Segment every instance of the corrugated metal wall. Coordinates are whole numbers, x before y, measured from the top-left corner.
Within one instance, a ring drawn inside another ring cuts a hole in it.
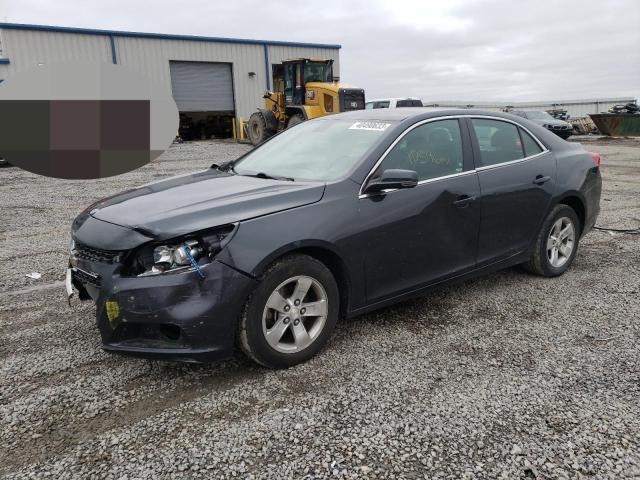
[[[155,79],[170,91],[171,84],[169,60],[222,62],[232,63],[235,104],[237,116],[247,118],[262,102],[262,95],[266,87],[266,81],[264,63],[264,51],[262,45],[252,45],[194,41],[154,39],[129,37],[115,37],[118,63],[140,71]],[[255,72],[256,76],[250,77],[248,72]]]
[[[262,95],[267,87],[264,44],[249,44],[126,36],[114,34],[114,40],[117,63],[139,71],[151,77],[171,92],[171,83],[169,65],[170,60],[223,62],[232,63],[236,116],[247,119],[256,108],[263,105]],[[111,35],[54,32],[23,29],[0,28],[4,57],[9,58],[11,63],[7,65],[0,64],[0,79],[5,78],[21,70],[34,67],[41,63],[76,60],[89,60],[112,63]],[[300,57],[333,58],[335,62],[335,74],[339,74],[339,49],[294,46],[268,45],[269,66],[268,71],[271,76],[271,64],[280,62],[284,59]],[[255,76],[249,76],[249,72],[254,72]]]
[[[40,63],[48,63],[78,60],[95,60],[111,62],[111,53],[109,37],[105,36],[71,33],[54,33],[39,31],[31,31],[7,29],[0,29],[0,35],[2,36],[3,56],[11,61],[9,65],[0,65],[0,78],[5,78],[20,71],[36,67]]]
[[[424,102],[425,106],[431,106],[436,105],[440,107],[463,108],[470,106],[474,108],[490,110],[501,110],[507,106],[511,106],[517,109],[537,109],[542,110],[563,109],[567,111],[571,118],[577,118],[584,117],[591,114],[606,112],[613,106],[619,104],[625,104],[636,100],[630,97],[618,97],[616,98],[588,99],[580,100],[565,100],[533,102],[495,103],[475,102],[471,101],[467,102],[448,101]]]

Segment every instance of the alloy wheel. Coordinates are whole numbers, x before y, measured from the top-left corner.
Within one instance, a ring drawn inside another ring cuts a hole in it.
[[[277,351],[283,353],[294,353],[303,350],[313,343],[320,335],[326,323],[328,311],[328,298],[325,289],[316,279],[308,276],[301,275],[290,278],[283,282],[272,292],[267,301],[263,314],[262,323],[263,333],[269,345]]]
[[[575,245],[575,228],[573,222],[568,217],[560,217],[553,225],[549,233],[547,244],[547,257],[551,265],[556,268],[562,267],[570,258]]]

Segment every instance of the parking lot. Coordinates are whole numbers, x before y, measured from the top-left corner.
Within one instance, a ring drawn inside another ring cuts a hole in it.
[[[74,299],[68,307],[63,287],[71,221],[82,209],[99,198],[161,178],[207,167],[210,163],[233,159],[250,147],[227,142],[199,142],[173,145],[160,159],[132,173],[95,181],[69,181],[40,177],[15,168],[0,168],[0,474],[9,478],[40,477],[63,478],[382,478],[477,479],[640,478],[640,235],[595,230],[583,239],[574,265],[564,276],[553,279],[534,277],[516,268],[435,291],[428,296],[340,323],[326,350],[309,362],[282,372],[263,369],[241,357],[212,365],[179,365],[120,357],[102,352],[92,304]],[[602,154],[603,191],[598,225],[628,230],[640,225],[640,140],[584,139],[585,145]],[[32,271],[43,274],[38,281],[25,276]]]

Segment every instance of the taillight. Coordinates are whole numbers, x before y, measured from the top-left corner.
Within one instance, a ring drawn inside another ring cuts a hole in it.
[[[599,167],[601,162],[601,157],[599,153],[593,152],[587,152],[591,155],[593,162],[594,160],[595,165]]]

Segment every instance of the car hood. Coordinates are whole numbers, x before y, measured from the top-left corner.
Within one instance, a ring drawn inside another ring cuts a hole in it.
[[[316,202],[321,199],[324,191],[324,182],[294,182],[227,174],[216,169],[208,170],[171,178],[136,188],[105,199],[91,206],[88,214],[99,220],[130,228],[152,238],[165,239],[221,225],[244,220]]]
[[[531,119],[529,120],[533,122],[540,125],[555,125],[568,126],[572,126],[569,123],[562,120],[556,119]]]

